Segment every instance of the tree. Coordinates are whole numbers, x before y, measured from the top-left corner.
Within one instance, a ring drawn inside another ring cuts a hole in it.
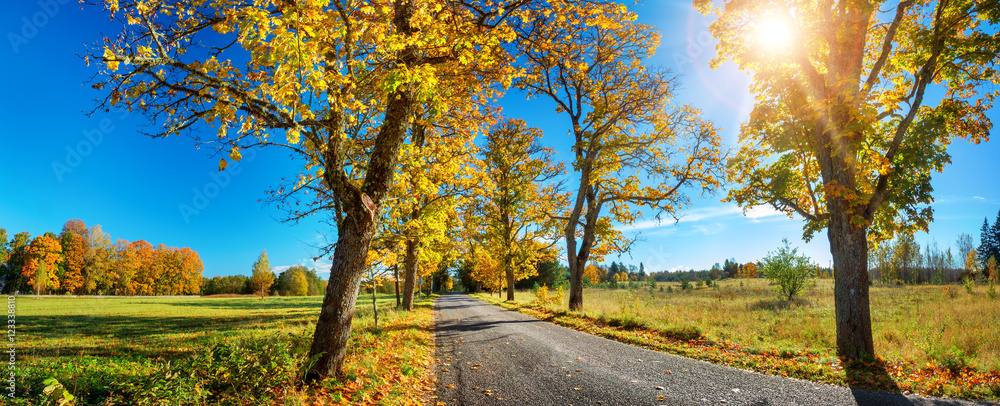
[[[745,278],[751,278],[753,279],[758,278],[759,274],[758,273],[756,264],[752,262],[747,263],[742,265],[740,272],[740,277]]]
[[[965,268],[968,272],[968,277],[975,279],[980,271],[982,270],[978,257],[978,254],[976,250],[971,250],[967,256],[965,262]]]
[[[0,227],[0,291],[4,291],[11,278],[10,272],[8,265],[8,260],[10,257],[11,252],[8,239],[7,231]]]
[[[28,278],[27,283],[32,286],[35,291],[36,295],[45,293],[46,291],[57,290],[60,286],[60,281],[57,276],[57,268],[61,260],[61,254],[62,248],[58,240],[48,235],[43,235],[35,238],[26,249],[26,256],[21,275]]]
[[[74,219],[68,221],[64,224],[60,235],[60,239],[63,255],[63,265],[65,272],[61,284],[61,289],[69,293],[84,293],[85,277],[85,268],[87,245],[89,241],[87,233],[88,231],[83,221],[78,219]]]
[[[561,193],[559,184],[545,184],[564,172],[562,165],[554,163],[554,151],[538,144],[542,132],[534,128],[528,128],[522,120],[508,120],[496,126],[488,133],[481,155],[484,176],[473,197],[470,209],[466,213],[477,218],[465,220],[481,227],[480,233],[485,240],[485,247],[498,262],[506,282],[508,302],[514,300],[515,282],[536,274],[536,263],[554,257],[555,253],[550,249],[559,238],[559,224],[551,215],[563,208],[565,196]]]
[[[271,269],[266,250],[264,250],[253,264],[252,269],[251,284],[255,292],[260,292],[261,300],[263,300],[265,296],[265,292],[269,291],[270,287],[274,284],[275,276]]]
[[[722,268],[722,275],[727,278],[734,278],[738,276],[740,267],[739,263],[735,261],[735,258],[731,258],[726,260]],[[713,278],[714,279],[720,279],[718,278]]]
[[[791,248],[788,239],[783,239],[784,246],[779,248],[777,252],[770,252],[762,261],[764,271],[769,279],[776,285],[775,289],[783,299],[791,301],[806,285],[809,280],[814,276],[814,271],[817,267],[807,256],[798,254],[798,248]]]
[[[108,234],[103,231],[100,225],[95,225],[87,228],[87,241],[84,245],[84,280],[82,288],[85,294],[103,294],[109,292],[111,285],[109,275],[113,260],[114,247]]]
[[[781,211],[805,218],[804,238],[826,228],[834,263],[835,305],[838,355],[847,361],[874,356],[869,301],[867,262],[868,242],[888,238],[898,231],[925,230],[932,217],[930,173],[941,170],[950,160],[946,145],[959,138],[978,143],[987,138],[991,123],[985,112],[991,108],[996,94],[990,87],[1000,79],[994,72],[998,46],[993,38],[1000,11],[992,2],[938,0],[893,2],[853,0],[838,0],[826,2],[725,0],[717,9],[710,0],[695,0],[698,9],[719,15],[709,29],[719,42],[714,67],[729,59],[751,74],[755,106],[747,122],[741,126],[739,151],[729,164],[732,180],[740,185],[730,189],[728,198],[745,208],[768,204]],[[794,34],[783,36],[786,46],[766,48],[762,25],[786,25]],[[943,89],[936,105],[927,91],[932,82]]]
[[[296,265],[288,268],[279,275],[273,289],[284,296],[307,296],[309,287],[308,269],[301,265]]]
[[[985,276],[991,286],[997,284],[1000,279],[998,273],[998,264],[996,258],[991,256],[987,261],[986,265],[983,269],[986,274]]]
[[[515,39],[511,25],[531,20],[537,1],[459,2],[396,0],[388,2],[334,0],[327,2],[288,2],[149,5],[143,2],[129,3],[107,2],[112,17],[124,27],[117,38],[108,38],[87,58],[104,62],[101,80],[93,86],[107,94],[98,108],[105,110],[120,104],[164,126],[153,135],[193,134],[197,143],[224,155],[218,166],[223,170],[231,160],[240,161],[243,152],[256,147],[284,149],[304,163],[298,176],[273,190],[272,201],[289,211],[289,220],[295,221],[317,213],[328,215],[338,234],[332,250],[330,279],[309,354],[318,358],[307,374],[310,381],[341,373],[354,309],[368,251],[397,167],[399,155],[419,106],[431,106],[425,112],[444,115],[452,104],[480,103],[496,94],[495,84],[504,84],[512,71],[503,45]],[[214,127],[217,133],[203,139],[194,132],[204,126]],[[188,52],[197,44],[206,44],[205,52]]]
[[[975,249],[975,245],[972,236],[966,233],[962,233],[957,237],[956,241],[956,245],[958,258],[963,261],[968,257],[968,253]],[[964,266],[964,262],[963,264],[959,266]],[[949,266],[953,266],[950,263]]]
[[[981,231],[980,244],[978,252],[981,269],[985,269],[988,260],[992,257],[1000,257],[1000,212],[998,212],[997,219],[991,227],[985,217]]]
[[[695,109],[670,103],[674,86],[673,78],[664,70],[643,66],[644,61],[656,48],[660,38],[649,26],[634,23],[636,16],[623,5],[613,2],[551,2],[545,16],[524,27],[519,34],[525,41],[519,43],[526,73],[515,83],[531,95],[544,97],[556,102],[556,113],[565,113],[571,124],[573,167],[578,176],[578,184],[571,196],[570,209],[561,215],[571,279],[569,309],[583,309],[583,274],[590,259],[597,261],[608,252],[625,252],[631,244],[611,225],[615,222],[627,225],[639,218],[641,207],[653,211],[658,219],[664,214],[675,217],[678,211],[691,204],[685,192],[699,187],[703,193],[714,191],[722,170],[722,153],[715,127],[703,120]]]
[[[28,258],[27,249],[32,240],[29,232],[20,232],[15,234],[13,239],[9,244],[9,254],[7,260],[6,273],[4,276],[5,287],[4,288],[6,292],[15,293],[21,291],[25,282],[28,279],[22,278],[22,272]]]
[[[595,285],[601,282],[604,278],[607,272],[593,264],[589,264],[584,272],[584,282],[590,285]]]
[[[898,271],[897,276],[901,281],[905,281],[911,283],[919,283],[918,270],[921,264],[920,246],[914,240],[912,234],[905,234],[899,237],[894,245],[894,250],[892,261],[894,269]]]

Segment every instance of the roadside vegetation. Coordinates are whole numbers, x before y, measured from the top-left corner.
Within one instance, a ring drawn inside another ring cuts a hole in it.
[[[683,282],[626,282],[618,284],[619,288],[587,288],[585,312],[567,311],[568,295],[564,292],[557,302],[551,300],[553,290],[545,289],[550,301],[546,305],[530,290],[516,296],[516,302],[501,302],[496,296],[476,295],[481,299],[568,327],[647,348],[765,373],[883,391],[976,399],[1000,399],[1000,308],[988,293],[988,287],[976,286],[970,292],[960,285],[929,286],[877,285],[872,287],[872,309],[875,343],[880,359],[859,368],[847,368],[838,360],[833,312],[833,280],[813,279],[798,298],[791,301],[780,299],[767,279],[755,278],[716,281],[710,286],[681,287]]]
[[[302,378],[310,361],[307,356],[322,298],[318,297],[273,297],[263,301],[253,297],[225,298],[113,298],[93,299],[41,298],[18,298],[18,398],[8,405],[47,405],[70,399],[72,405],[151,404],[190,405],[288,405],[341,403],[359,405],[410,405],[419,401],[432,380],[428,367],[433,356],[432,295],[415,302],[415,312],[396,311],[394,295],[377,295],[381,328],[376,330],[371,306],[357,306],[344,376],[302,386]]]

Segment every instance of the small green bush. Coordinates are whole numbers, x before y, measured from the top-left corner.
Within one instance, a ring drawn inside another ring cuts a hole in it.
[[[271,399],[277,389],[295,386],[300,381],[304,371],[306,348],[308,341],[297,336],[279,338],[274,337],[251,338],[218,344],[211,349],[173,364],[168,363],[161,371],[129,384],[125,391],[128,403],[140,406],[151,405],[200,405],[207,403],[224,405],[231,404],[245,404],[247,400],[262,401]]]
[[[762,260],[764,272],[774,285],[776,290],[781,298],[790,301],[803,290],[809,281],[813,278],[816,267],[807,256],[798,254],[798,249],[791,247],[787,239],[783,239],[784,246],[779,248],[777,252],[771,252]]]

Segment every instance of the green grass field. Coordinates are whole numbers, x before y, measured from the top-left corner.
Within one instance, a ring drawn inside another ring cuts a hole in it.
[[[18,397],[23,404],[44,404],[42,380],[55,377],[77,400],[77,404],[104,404],[110,400],[132,404],[144,397],[169,396],[171,391],[195,390],[193,397],[207,396],[209,404],[270,404],[275,401],[293,405],[312,399],[375,404],[409,404],[420,392],[410,390],[427,378],[425,368],[433,354],[430,300],[421,301],[413,314],[394,310],[395,296],[379,295],[380,330],[374,330],[370,296],[361,295],[356,313],[347,364],[347,380],[304,389],[289,385],[305,370],[306,356],[322,297],[224,298],[34,298],[25,296],[17,298]],[[227,397],[201,394],[211,386],[231,378],[239,386],[242,374],[256,371],[266,374],[270,367],[277,376],[267,401],[237,394]],[[171,382],[170,373],[181,365],[206,376],[194,380]],[[395,351],[371,351],[376,343],[390,345]],[[167,377],[155,382],[149,376]]]

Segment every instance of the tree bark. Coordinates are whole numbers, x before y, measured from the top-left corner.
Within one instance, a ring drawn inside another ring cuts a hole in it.
[[[398,308],[401,307],[401,299],[399,283],[399,279],[398,266],[393,265],[393,269],[395,284],[396,307]]]
[[[507,282],[507,296],[506,301],[514,301],[514,274],[513,267],[507,266],[505,274]]]
[[[363,222],[348,219],[338,230],[339,236],[331,267],[331,274],[310,351],[310,357],[320,354],[307,376],[307,380],[318,380],[341,373],[346,350],[346,345],[350,335],[352,319],[368,250],[375,229],[373,221]]]
[[[828,232],[834,264],[835,302],[835,311],[838,355],[843,359],[850,360],[868,359],[874,356],[874,351],[869,301],[869,276],[867,270],[868,251],[866,229],[851,224],[847,215],[834,216],[835,211],[831,209],[831,217],[828,228]]]
[[[417,274],[417,268],[418,264],[417,257],[419,240],[408,240],[406,243],[406,248],[404,286],[403,301],[402,305],[405,310],[409,311],[413,311],[413,303]]]

